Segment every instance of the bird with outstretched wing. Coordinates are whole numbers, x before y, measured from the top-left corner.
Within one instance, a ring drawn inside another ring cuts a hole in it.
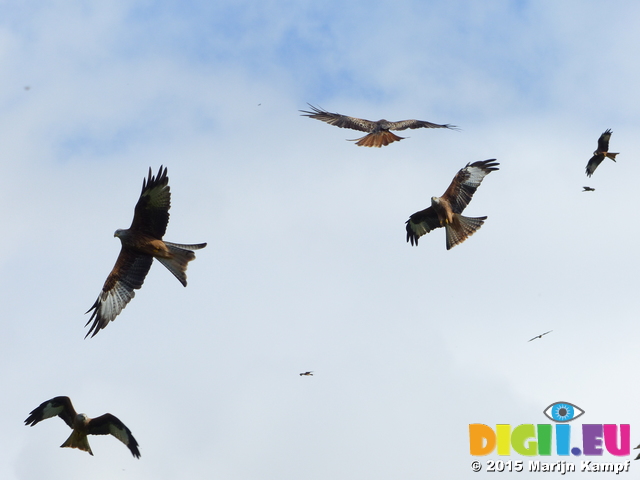
[[[140,453],[137,442],[129,429],[116,417],[108,413],[95,418],[90,418],[84,414],[77,414],[69,397],[59,396],[46,401],[30,412],[29,416],[25,421],[25,425],[33,426],[43,420],[53,417],[58,416],[73,430],[71,435],[60,447],[76,448],[87,452],[93,456],[88,440],[87,435],[112,435],[128,447],[134,457],[140,458]]]
[[[610,138],[612,133],[611,129],[608,129],[602,133],[598,140],[598,147],[594,152],[586,167],[586,173],[589,178],[592,175],[605,157],[610,159],[615,162],[615,158],[620,153],[612,153],[608,151]]]
[[[87,313],[93,311],[87,325],[93,321],[87,336],[95,336],[99,330],[105,328],[125,307],[135,295],[134,290],[140,289],[155,257],[160,262],[186,287],[186,271],[188,263],[196,258],[193,250],[203,249],[208,244],[182,244],[172,243],[162,240],[168,225],[171,193],[168,184],[167,169],[161,166],[157,175],[153,176],[150,167],[148,177],[143,182],[142,191],[135,208],[133,221],[129,229],[118,229],[114,234],[122,243],[121,251],[111,272],[107,278],[99,296]]]
[[[312,105],[308,104],[312,111],[299,110],[306,116],[316,119],[341,128],[347,128],[369,133],[366,136],[349,141],[355,141],[357,146],[376,147],[381,147],[405,138],[394,134],[389,130],[394,130],[399,131],[407,129],[428,128],[444,128],[457,130],[457,127],[447,124],[442,125],[420,120],[406,120],[393,122],[383,119],[376,121],[372,121],[343,115],[326,111]]]
[[[415,213],[406,221],[407,242],[417,246],[420,237],[437,228],[444,227],[446,232],[446,246],[447,250],[463,242],[483,225],[486,216],[473,218],[460,215],[469,203],[485,176],[495,170],[499,164],[493,159],[488,160],[469,163],[457,173],[449,187],[441,197],[431,197],[431,206],[424,210]]]

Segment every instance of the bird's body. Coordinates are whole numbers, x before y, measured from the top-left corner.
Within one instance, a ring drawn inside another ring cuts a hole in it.
[[[596,169],[605,158],[610,158],[613,162],[619,153],[612,153],[608,151],[610,138],[612,134],[612,130],[608,129],[598,138],[598,147],[593,153],[592,157],[587,164],[586,171],[587,176],[590,177],[594,173]]]
[[[140,454],[137,442],[127,427],[116,417],[108,413],[95,418],[90,418],[84,414],[77,414],[69,398],[65,396],[59,396],[46,401],[30,412],[29,416],[25,421],[25,425],[33,426],[45,419],[58,416],[72,429],[72,433],[60,447],[76,448],[87,452],[93,455],[87,436],[91,434],[96,435],[112,435],[126,445],[134,457],[139,458]]]
[[[420,237],[434,229],[444,227],[446,231],[446,246],[448,250],[464,241],[482,226],[487,217],[467,217],[460,215],[468,204],[484,177],[494,170],[498,170],[495,159],[480,161],[469,164],[458,172],[449,187],[441,197],[431,197],[431,206],[424,210],[414,213],[406,223],[407,241],[417,246]]]
[[[367,120],[355,117],[351,117],[326,111],[309,104],[312,111],[299,110],[306,116],[322,121],[340,128],[347,128],[367,132],[366,136],[350,141],[355,141],[357,146],[374,147],[382,147],[405,138],[394,134],[390,130],[400,130],[422,128],[438,128],[457,129],[457,127],[447,124],[442,125],[420,120],[405,120],[396,122],[392,122],[385,119],[374,121]]]
[[[113,235],[121,240],[122,247],[116,263],[106,281],[98,298],[87,313],[93,311],[87,325],[93,321],[87,336],[94,336],[119,314],[135,295],[134,290],[140,289],[155,257],[186,287],[186,271],[188,263],[195,258],[194,250],[204,248],[207,244],[175,244],[162,239],[169,221],[170,197],[170,189],[168,185],[167,169],[162,167],[154,178],[150,168],[148,177],[143,183],[142,191],[135,208],[134,218],[129,229],[117,229]]]

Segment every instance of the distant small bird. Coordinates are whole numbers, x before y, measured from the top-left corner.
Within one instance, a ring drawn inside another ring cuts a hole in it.
[[[436,228],[445,227],[446,235],[446,246],[447,250],[463,242],[483,225],[486,216],[473,218],[461,215],[485,176],[497,169],[498,163],[493,159],[488,160],[469,163],[457,173],[449,187],[441,197],[431,197],[431,206],[424,210],[414,213],[406,223],[407,241],[414,245],[418,246],[418,239]]]
[[[25,92],[26,91],[29,91],[31,87],[27,85],[27,86],[24,87]]]
[[[306,371],[308,372],[300,373],[300,376],[313,376],[313,372],[311,371]]]
[[[25,421],[25,425],[33,426],[41,421],[58,415],[73,431],[67,440],[60,447],[77,448],[87,452],[93,456],[87,437],[88,434],[99,435],[105,435],[110,434],[126,445],[134,457],[141,458],[137,442],[128,428],[116,417],[108,413],[92,419],[83,414],[77,414],[69,398],[65,396],[59,396],[44,402],[32,411]]]
[[[536,339],[541,338],[545,335],[553,331],[551,330],[552,331],[548,331],[542,334],[536,336],[530,339],[528,342],[530,342]]]
[[[592,157],[589,161],[586,168],[586,173],[589,178],[593,174],[596,169],[604,159],[605,157],[609,158],[615,162],[615,157],[620,153],[612,153],[608,152],[609,146],[609,142],[612,132],[609,128],[598,138],[598,146]]]
[[[595,191],[595,188],[594,188],[587,186],[583,186],[583,192]]]
[[[304,116],[320,120],[334,126],[368,132],[366,136],[348,141],[355,141],[357,146],[375,147],[380,148],[396,141],[399,141],[407,137],[399,137],[388,130],[394,130],[398,131],[407,129],[428,128],[438,128],[457,129],[457,127],[447,124],[441,125],[419,120],[407,120],[395,122],[391,122],[384,119],[376,121],[372,121],[325,111],[310,104],[308,104],[313,111],[300,110]]]

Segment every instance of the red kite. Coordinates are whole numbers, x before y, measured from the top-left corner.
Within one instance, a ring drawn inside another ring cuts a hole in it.
[[[134,289],[140,289],[155,257],[186,287],[186,271],[188,263],[196,257],[192,251],[203,248],[208,244],[176,244],[162,240],[169,220],[170,198],[170,188],[168,184],[167,169],[161,166],[157,175],[154,178],[150,167],[148,178],[143,181],[142,191],[135,208],[132,224],[128,230],[118,229],[113,235],[121,240],[122,247],[116,263],[104,284],[102,291],[94,304],[86,313],[93,312],[86,325],[93,321],[86,338],[89,334],[93,337],[120,313],[135,295]]]
[[[445,227],[446,233],[446,246],[448,250],[464,241],[482,226],[487,216],[474,218],[460,215],[471,200],[473,195],[485,176],[491,172],[498,169],[494,159],[469,163],[456,174],[452,182],[442,197],[431,197],[431,206],[424,210],[414,213],[406,223],[407,242],[411,241],[411,245],[418,245],[418,239],[423,235],[439,227]]]
[[[329,124],[342,128],[347,128],[365,132],[369,135],[351,141],[356,141],[358,146],[375,147],[380,148],[396,141],[399,141],[407,137],[399,137],[388,130],[400,130],[422,128],[440,128],[457,129],[457,127],[447,124],[441,125],[419,120],[407,120],[395,122],[391,122],[384,119],[373,121],[327,112],[312,105],[308,104],[313,111],[309,111],[299,110],[306,116],[323,121]]]
[[[77,448],[87,452],[93,456],[87,437],[88,434],[99,435],[111,434],[127,446],[134,457],[140,458],[138,444],[131,432],[118,418],[108,413],[92,419],[83,414],[77,414],[69,398],[65,396],[59,396],[44,402],[32,411],[25,421],[25,425],[33,426],[41,421],[58,415],[73,431],[67,440],[60,447]]]
[[[615,158],[619,153],[608,153],[609,145],[609,141],[612,133],[610,129],[608,129],[598,138],[598,146],[596,152],[595,150],[592,157],[589,161],[586,168],[586,173],[589,178],[593,174],[596,169],[604,159],[605,157],[609,158],[615,162]]]
[[[308,372],[300,373],[300,376],[313,376],[313,372],[311,371],[306,371]]]
[[[551,332],[552,332],[552,330],[536,336],[530,339],[528,342],[530,342],[536,339],[542,338],[545,335]]]

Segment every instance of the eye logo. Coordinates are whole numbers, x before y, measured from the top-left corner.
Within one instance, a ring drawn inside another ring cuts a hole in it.
[[[574,420],[584,414],[585,412],[574,404],[567,402],[557,402],[552,404],[545,409],[543,413],[550,419],[556,422],[563,423]]]

